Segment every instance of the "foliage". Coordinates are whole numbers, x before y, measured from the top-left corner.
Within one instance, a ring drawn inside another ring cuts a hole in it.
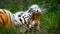
[[[10,10],[13,14],[14,13],[18,11],[23,11],[28,10],[29,7],[34,4],[38,4],[41,8],[46,8],[46,10],[45,14],[41,14],[40,19],[41,25],[40,23],[41,30],[42,31],[38,33],[45,34],[60,34],[60,22],[59,24],[60,20],[60,0],[0,0],[0,8],[6,9]],[[14,28],[9,31],[11,32],[8,32],[8,29],[3,28],[3,29],[0,28],[0,33],[2,34],[1,32],[5,32],[3,33],[4,34],[6,33],[7,34],[6,32],[10,33],[11,34],[18,34],[20,32],[15,30],[17,29]],[[26,33],[27,34],[32,34],[30,33],[34,34],[33,30],[32,32]],[[24,33],[23,32],[23,34],[24,34]],[[6,31],[6,30],[7,30],[7,31]]]

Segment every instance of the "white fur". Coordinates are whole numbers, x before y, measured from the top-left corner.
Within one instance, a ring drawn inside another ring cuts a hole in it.
[[[29,25],[29,29],[30,28],[34,27],[35,23],[34,21],[31,21]]]
[[[40,7],[36,4],[32,5],[29,9],[31,9],[32,8],[36,13],[38,9],[38,12],[41,12],[41,8],[38,8]]]
[[[20,24],[22,25],[22,23],[24,24],[26,22],[24,22],[24,19],[25,17],[28,17],[25,20],[27,22],[30,16],[32,15],[33,12],[35,12],[36,13],[38,12],[41,13],[41,10],[37,4],[32,5],[26,12],[23,11],[17,12],[14,14],[14,18],[16,18],[14,20],[16,20],[17,22],[14,22],[17,23],[18,22]],[[31,21],[29,25],[29,28],[34,27],[34,24],[35,24],[34,21]],[[32,10],[31,10],[32,12],[28,13],[29,10],[32,8]],[[21,18],[22,19],[22,23],[21,23],[21,21],[19,20]],[[21,13],[25,13],[22,16]],[[18,15],[21,15],[21,17],[18,17]],[[24,16],[24,18],[22,18]],[[26,16],[29,16],[29,17]],[[25,15],[25,16],[24,15]]]
[[[33,12],[37,12],[37,9],[40,14],[41,10],[37,4],[32,5],[25,13],[24,11],[20,11],[20,12],[15,13],[15,19],[19,24],[22,24],[23,23],[24,24],[25,22],[24,22],[24,19],[25,17],[27,17],[25,20],[27,22],[29,18],[32,15]],[[29,25],[34,26],[34,21],[32,21],[32,23]],[[29,10],[32,8],[32,12],[31,13],[28,13]],[[22,19],[22,23],[20,22],[20,20],[19,20],[21,18]],[[22,16],[20,13],[24,13]],[[18,17],[18,15],[21,15],[21,17]],[[22,18],[24,16],[24,18]],[[29,16],[29,17],[26,16]],[[25,16],[24,15],[25,15]]]
[[[24,24],[25,22],[24,22],[24,18],[30,15],[29,13],[26,12],[18,12],[13,15],[15,16],[15,20],[20,23],[19,24],[22,24],[22,23]],[[21,17],[18,17],[18,15],[20,15],[20,13],[24,13],[23,15],[21,15]],[[28,20],[29,17],[25,19],[26,22]],[[21,18],[22,21],[22,23],[20,21],[19,19]],[[25,17],[23,18],[23,16]],[[25,16],[24,15],[25,15]]]
[[[17,22],[14,22],[15,24],[19,24],[22,25],[25,24],[25,21],[27,22],[30,16],[30,13],[27,12],[18,12],[14,14],[15,19],[14,20],[16,20]],[[26,29],[23,28],[21,25],[20,32],[26,32]],[[21,13],[25,13],[22,16]],[[21,15],[21,17],[18,17],[18,15]],[[22,20],[22,22],[19,19],[21,19]],[[25,21],[24,21],[24,18],[25,18]],[[29,17],[26,16],[29,16]],[[24,16],[24,18],[23,17]],[[22,24],[22,23],[24,23]],[[27,18],[26,17],[27,17]],[[18,22],[18,23],[17,23]]]
[[[14,14],[14,20],[18,22],[17,23],[22,25],[21,21],[19,19],[18,15],[21,15],[19,14],[24,13],[23,10],[22,12],[18,12]],[[15,22],[14,21],[14,23],[15,23]]]

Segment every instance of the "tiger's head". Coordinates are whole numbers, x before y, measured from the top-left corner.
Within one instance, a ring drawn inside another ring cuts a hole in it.
[[[30,7],[28,12],[33,13],[41,13],[41,10],[37,4],[35,4]]]

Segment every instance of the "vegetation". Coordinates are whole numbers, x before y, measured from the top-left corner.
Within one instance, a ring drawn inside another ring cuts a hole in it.
[[[14,12],[25,10],[23,11],[28,10],[29,7],[34,4],[38,4],[40,7],[48,9],[46,11],[46,12],[40,15],[40,20],[41,24],[40,25],[41,31],[36,34],[60,34],[60,0],[0,0],[0,8],[7,9],[11,11],[12,13],[16,13]],[[17,29],[14,27],[13,27],[10,29],[8,29],[4,27],[0,27],[0,34],[23,34],[21,33],[19,32],[19,28]],[[32,30],[31,32],[27,32],[26,34],[35,34]],[[24,34],[26,33],[22,33]]]

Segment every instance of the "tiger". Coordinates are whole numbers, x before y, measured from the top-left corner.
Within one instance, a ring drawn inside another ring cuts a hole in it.
[[[4,9],[0,9],[0,25],[2,25],[6,27],[11,27],[13,22],[13,17],[12,13],[8,10]]]
[[[39,20],[40,12],[41,12],[41,9],[39,8],[38,5],[33,5],[27,11],[24,12],[22,11],[21,12],[17,12],[15,14],[13,14],[11,12],[5,9],[0,9],[0,22],[2,25],[5,25],[6,27],[10,27],[14,23],[17,27],[18,25],[22,25],[23,27],[26,28],[26,30],[30,31],[30,29],[29,28],[34,27],[35,28],[35,30],[38,30],[39,29],[39,25],[40,25],[40,19]],[[4,16],[4,17],[3,17]],[[34,24],[34,25],[33,24]],[[33,26],[32,26],[33,25]],[[35,26],[36,25],[36,26]]]
[[[12,14],[9,10],[6,10],[6,9],[0,9],[0,25],[6,26],[5,27],[9,27],[10,28],[10,26],[15,25],[17,28],[19,25],[21,25],[21,22],[18,21],[18,16],[16,14]],[[28,18],[30,16],[31,13],[30,10],[29,11],[27,10],[27,12],[22,12],[23,15],[22,16],[21,18],[19,17],[19,19],[21,21],[21,19],[22,19],[23,22],[22,23],[24,27],[28,25],[27,23],[26,24],[23,23],[28,22]],[[28,28],[26,27],[29,30]],[[30,13],[29,12],[30,12]],[[21,15],[21,14],[20,14]],[[23,17],[23,18],[22,18]],[[27,25],[26,25],[27,24]]]
[[[39,19],[41,11],[41,9],[37,6],[39,5],[33,5],[26,11],[20,11],[15,14],[16,18],[15,16],[16,20],[18,20],[19,23],[25,28],[26,28],[29,32],[31,28],[32,30],[32,27],[36,29],[34,30],[39,30],[40,29],[39,24],[40,26],[40,17]]]
[[[28,13],[25,12],[24,13],[21,13],[21,14],[19,13],[20,15],[18,15],[17,11],[16,14],[13,14],[9,10],[6,10],[6,9],[0,9],[0,25],[2,25],[10,29],[10,27],[14,25],[15,27],[23,26],[25,28],[28,30],[28,28],[26,26],[27,26],[27,23],[24,23],[26,17],[30,15],[27,15]],[[20,19],[20,15],[22,15]],[[18,21],[18,17],[20,21]],[[24,15],[26,15],[25,17]],[[22,17],[24,17],[22,18]],[[21,20],[23,20],[21,21]],[[23,14],[23,15],[22,15]],[[22,22],[23,21],[23,22]]]

